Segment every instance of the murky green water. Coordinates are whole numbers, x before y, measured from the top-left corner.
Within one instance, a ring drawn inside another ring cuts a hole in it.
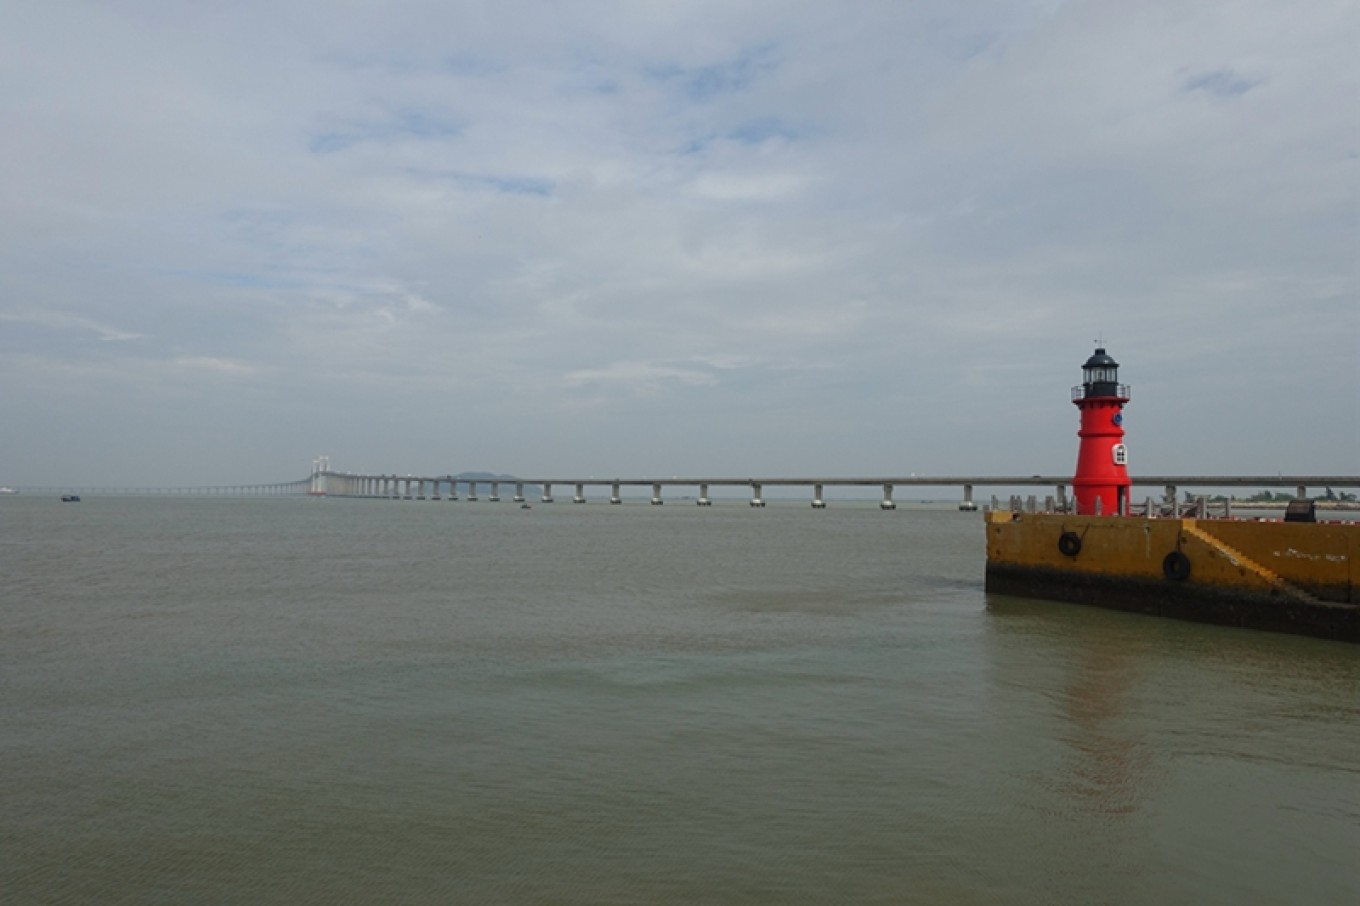
[[[1360,890],[1360,648],[984,595],[981,517],[944,510],[879,512],[873,502],[769,506],[603,505],[305,500],[88,499],[76,505],[29,498],[0,499],[0,898],[9,903],[1358,903]]]

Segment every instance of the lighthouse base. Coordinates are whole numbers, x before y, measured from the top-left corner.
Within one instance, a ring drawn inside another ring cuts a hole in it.
[[[1360,644],[1360,607],[1353,605],[1296,602],[1274,596],[1192,586],[1173,586],[1159,582],[1126,577],[1072,576],[1061,571],[989,564],[986,571],[987,593],[1079,604],[1188,621],[1295,634]]]
[[[1153,519],[1034,514],[989,513],[987,525],[986,591],[990,593],[1069,602],[1198,622],[1291,633],[1360,644],[1360,523],[1320,524],[1182,519]]]

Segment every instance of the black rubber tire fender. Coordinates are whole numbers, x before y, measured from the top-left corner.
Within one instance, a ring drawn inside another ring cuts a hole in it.
[[[1071,531],[1065,531],[1059,536],[1057,544],[1059,551],[1066,556],[1074,557],[1078,555],[1082,548],[1082,541],[1079,535]]]
[[[1191,571],[1191,564],[1188,558],[1179,551],[1172,551],[1165,556],[1162,565],[1164,576],[1168,579],[1174,581],[1183,581],[1189,578]]]

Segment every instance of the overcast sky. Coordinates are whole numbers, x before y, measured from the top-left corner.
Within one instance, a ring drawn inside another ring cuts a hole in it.
[[[775,2],[648,0],[625,2],[96,2],[0,0],[0,484],[226,484],[300,479],[321,453],[338,469],[427,474],[472,470],[556,476],[1066,474],[1075,466],[1077,414],[1068,394],[1099,337],[1134,395],[1126,414],[1131,473],[1360,473],[1360,9],[1355,2],[1057,2]]]

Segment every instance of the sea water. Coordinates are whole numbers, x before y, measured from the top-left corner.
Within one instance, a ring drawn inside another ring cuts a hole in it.
[[[591,504],[313,499],[138,499],[88,497],[77,505],[19,496],[0,500],[0,892],[3,903],[962,903],[1360,903],[1360,647],[984,594],[981,516],[912,505],[882,513],[872,501],[784,502],[753,510],[742,501]]]

